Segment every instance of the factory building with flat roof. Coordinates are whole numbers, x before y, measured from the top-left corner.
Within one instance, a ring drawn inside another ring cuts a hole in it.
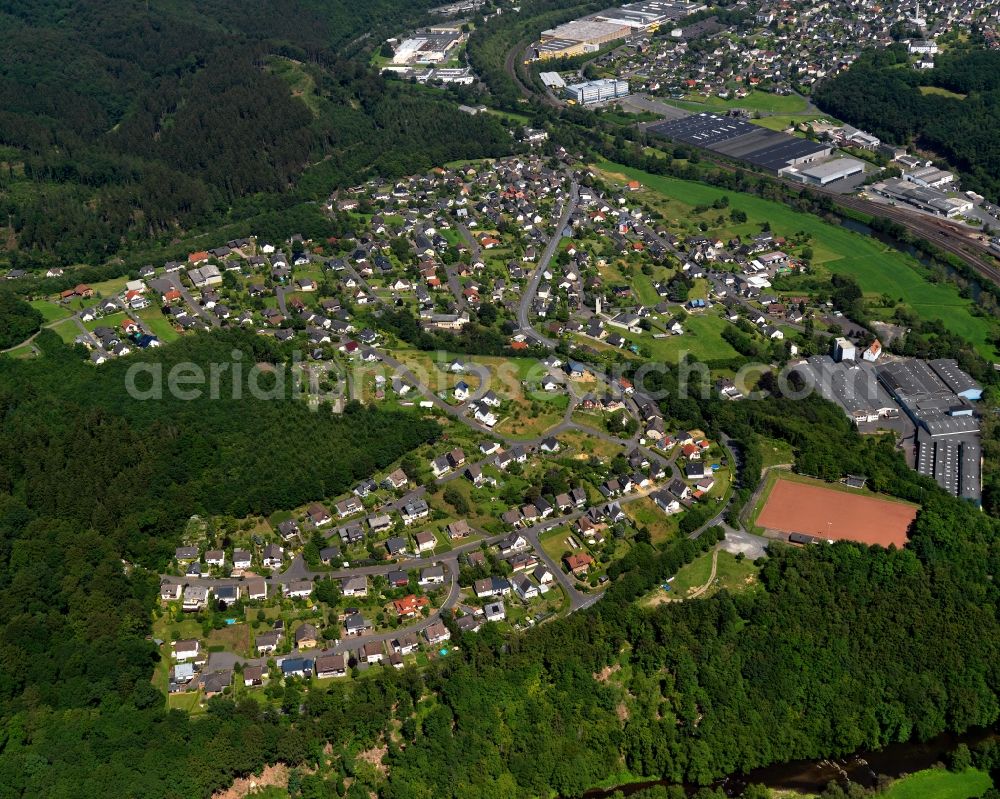
[[[880,365],[876,370],[880,380],[915,424],[917,429],[916,469],[920,473],[930,477],[953,495],[979,503],[981,498],[982,453],[980,435],[980,423],[969,400],[981,397],[981,387],[950,358],[927,362],[917,359],[908,359]]]
[[[963,197],[950,197],[944,192],[934,188],[921,186],[899,178],[894,178],[869,186],[872,192],[894,201],[908,204],[926,212],[950,218],[966,213],[974,207],[972,201]]]
[[[601,45],[640,33],[654,31],[665,21],[679,19],[697,11],[705,9],[706,5],[690,2],[659,0],[642,0],[619,7],[612,8],[568,22],[543,32],[539,43],[533,48],[536,59],[561,58],[598,50]]]
[[[845,359],[838,362],[830,355],[811,357],[795,364],[791,371],[807,386],[838,406],[863,431],[873,432],[878,429],[896,429],[907,419],[914,424],[907,436],[915,442],[914,467],[917,472],[931,478],[951,494],[979,504],[981,500],[982,452],[979,421],[970,402],[981,395],[982,388],[950,358],[927,362],[913,357],[877,365],[868,362]]]
[[[629,81],[612,79],[599,79],[582,83],[570,85],[565,88],[565,94],[571,100],[581,105],[587,105],[623,97],[629,94]]]
[[[873,367],[869,362],[849,360],[835,361],[829,356],[813,356],[796,365],[793,370],[803,380],[804,384],[819,392],[822,397],[840,406],[856,424],[874,423],[881,419],[899,417],[900,407],[880,383]]]
[[[734,159],[747,162],[777,174],[789,167],[794,167],[815,162],[830,156],[833,148],[829,143],[816,142],[763,128],[752,124],[741,118],[724,116],[705,112],[650,125],[646,131],[680,142],[703,148]]]
[[[864,165],[859,160],[848,158],[840,158],[802,168],[792,166],[779,170],[780,174],[809,185],[826,186],[838,181],[864,173]]]

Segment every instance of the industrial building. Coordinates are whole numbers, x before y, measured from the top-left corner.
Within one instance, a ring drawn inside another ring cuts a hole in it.
[[[791,166],[780,170],[780,174],[809,185],[824,186],[864,173],[864,165],[859,160],[848,158],[841,158],[803,168]]]
[[[833,146],[829,143],[816,142],[769,130],[752,124],[741,118],[721,116],[709,113],[701,113],[673,120],[656,123],[648,127],[647,131],[680,142],[700,147],[734,159],[747,162],[777,174],[786,168],[815,162],[831,156]]]
[[[540,72],[539,76],[543,83],[546,87],[558,89],[565,88],[566,84],[563,78],[559,74],[558,72],[553,72]]]
[[[629,94],[629,81],[612,79],[599,79],[582,83],[570,85],[565,88],[565,93],[568,99],[580,105],[587,105],[623,97]]]
[[[933,214],[950,218],[969,212],[973,207],[972,201],[964,197],[950,197],[945,193],[935,188],[925,187],[903,179],[895,178],[873,184],[869,189],[874,193],[897,202],[901,202]]]
[[[931,477],[951,494],[980,503],[982,459],[979,422],[969,401],[981,397],[982,388],[950,358],[927,362],[915,359],[886,363],[876,369],[879,379],[917,427],[916,469],[920,473]]]
[[[664,21],[679,19],[697,11],[705,9],[706,5],[688,2],[668,2],[664,0],[643,0],[616,8],[612,8],[574,20],[543,32],[539,43],[533,47],[536,59],[562,58],[596,51],[604,44],[628,37],[638,33],[655,31]]]
[[[554,38],[545,40],[534,46],[534,59],[541,60],[570,57],[589,52],[595,52],[600,46],[570,39],[558,39]]]
[[[915,443],[914,469],[931,478],[951,494],[977,503],[981,501],[982,456],[979,421],[970,402],[981,398],[982,388],[950,358],[927,361],[916,359],[895,360],[879,365],[849,357],[854,345],[834,343],[833,351],[843,359],[836,361],[833,356],[813,356],[794,365],[792,371],[804,384],[839,406],[861,430],[901,429],[900,425],[912,423],[903,437]]]
[[[904,179],[919,186],[933,188],[942,189],[954,181],[954,174],[949,171],[939,169],[933,166],[923,166],[903,174]]]
[[[880,383],[874,367],[867,362],[848,359],[837,362],[828,356],[814,356],[795,365],[794,371],[806,385],[819,392],[822,397],[840,406],[856,424],[876,423],[881,419],[899,418],[900,407]]]
[[[838,337],[833,340],[832,349],[833,358],[837,362],[848,361],[852,361],[856,360],[856,347],[849,339],[842,337]]]
[[[451,52],[464,41],[465,36],[459,29],[443,28],[436,28],[419,32],[399,43],[395,48],[392,61],[395,65],[440,63],[447,60]]]

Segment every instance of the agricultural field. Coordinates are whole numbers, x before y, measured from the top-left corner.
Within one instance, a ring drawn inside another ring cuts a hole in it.
[[[997,357],[993,342],[993,322],[972,314],[972,302],[960,296],[957,287],[947,283],[932,283],[926,279],[918,262],[912,257],[873,238],[825,221],[814,215],[796,211],[782,203],[750,195],[731,192],[705,184],[652,174],[603,160],[596,165],[606,178],[620,182],[632,179],[640,181],[647,189],[638,192],[638,198],[661,212],[673,229],[696,231],[699,221],[707,221],[713,234],[725,239],[759,232],[761,224],[768,222],[775,235],[790,237],[801,231],[811,237],[812,267],[816,274],[831,273],[849,275],[856,280],[868,298],[873,299],[886,295],[900,300],[924,318],[937,319],[975,345],[983,356],[992,359]],[[712,208],[700,215],[692,213],[696,206],[707,206],[724,196],[730,200],[729,209],[738,209],[747,213],[747,223],[732,224],[727,213],[721,227],[714,224],[722,213]]]

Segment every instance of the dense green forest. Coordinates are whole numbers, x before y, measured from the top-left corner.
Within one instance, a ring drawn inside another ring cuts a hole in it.
[[[16,246],[8,258],[17,266],[101,261],[141,241],[165,242],[197,226],[245,220],[327,196],[336,186],[375,174],[390,177],[416,171],[453,159],[505,154],[513,140],[495,117],[464,115],[439,92],[384,80],[369,69],[362,47],[421,18],[429,0],[413,3],[379,0],[358,7],[345,2],[269,1],[252,6],[225,0],[197,4],[186,0],[158,0],[124,5],[106,1],[84,4],[51,0],[8,3],[0,14],[0,207],[9,224],[5,238]],[[294,96],[275,61],[310,87],[306,96]]]
[[[38,330],[43,321],[43,315],[36,309],[10,292],[0,290],[0,349],[5,349],[19,344]]]
[[[936,153],[961,170],[964,184],[997,200],[1000,196],[1000,142],[995,134],[1000,124],[1000,51],[980,49],[974,42],[969,49],[961,49],[938,56],[934,70],[917,70],[909,67],[905,45],[895,45],[883,51],[866,52],[848,71],[820,84],[813,99],[821,109],[873,133],[886,141],[899,144],[914,142]],[[921,93],[921,86],[943,89],[954,94]]]
[[[997,522],[906,468],[889,441],[857,436],[838,409],[819,400],[739,403],[671,397],[663,411],[680,426],[702,426],[713,438],[723,429],[739,440],[744,467],[739,494],[744,497],[760,468],[759,434],[790,440],[800,454],[796,468],[825,477],[863,471],[875,487],[924,503],[906,551],[884,550],[848,544],[800,549],[777,547],[760,575],[765,590],[643,610],[633,601],[715,542],[714,530],[695,542],[682,538],[658,551],[642,543],[610,572],[615,582],[596,606],[508,640],[490,631],[463,638],[458,652],[422,671],[391,670],[312,694],[293,684],[281,690],[282,713],[218,697],[198,720],[163,710],[163,698],[149,683],[156,650],[146,641],[161,568],[190,514],[264,512],[335,492],[436,434],[436,424],[352,405],[343,417],[311,412],[297,400],[226,400],[233,386],[224,380],[220,400],[130,400],[124,394],[126,363],[92,371],[50,333],[42,333],[43,360],[0,360],[0,730],[0,797],[198,797],[272,761],[307,767],[327,758],[322,747],[330,742],[332,766],[296,777],[295,797],[367,796],[370,787],[386,798],[572,795],[624,771],[703,783],[729,772],[796,757],[818,757],[997,722],[1000,685],[995,585],[990,578],[1000,565]],[[229,361],[277,363],[285,353],[256,336],[228,333],[191,337],[158,353],[164,365]],[[357,752],[383,743],[389,730],[386,777],[358,762]],[[597,683],[592,674],[620,665],[622,678]],[[668,390],[678,379],[670,372],[660,378]]]

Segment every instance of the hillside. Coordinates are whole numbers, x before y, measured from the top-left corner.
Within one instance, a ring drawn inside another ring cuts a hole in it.
[[[908,66],[905,46],[898,45],[884,51],[867,53],[846,72],[820,85],[814,97],[816,103],[822,110],[871,132],[886,141],[898,144],[914,143],[939,155],[961,171],[964,185],[997,200],[1000,196],[1000,147],[995,132],[1000,122],[1000,52],[984,50],[959,50],[939,56],[936,69],[919,71]]]
[[[456,158],[501,154],[512,140],[494,117],[468,117],[436,93],[385,81],[368,71],[357,50],[419,17],[428,4],[378,0],[359,9],[346,3],[266,2],[251,7],[228,0],[199,5],[188,0],[158,0],[125,8],[112,2],[80,3],[8,3],[0,20],[0,208],[11,225],[4,233],[12,266],[27,267],[53,263],[99,262],[136,243],[166,242],[201,224],[247,220],[265,211],[282,210],[300,201],[319,199],[340,183],[356,180],[371,169],[388,177]],[[279,55],[309,77],[310,97],[297,96],[273,64]],[[307,189],[298,180],[312,163]]]

